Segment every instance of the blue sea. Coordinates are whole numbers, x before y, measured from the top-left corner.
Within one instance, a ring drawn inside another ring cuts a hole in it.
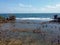
[[[11,15],[17,16],[16,17],[16,21],[25,20],[36,22],[40,22],[53,20],[54,16],[55,15],[56,15],[60,16],[60,13],[12,13],[10,14],[0,14],[0,16],[9,17]]]
[[[54,15],[56,14],[54,13],[14,13],[16,14],[12,14],[12,15],[14,15],[18,18],[49,18],[53,16]],[[11,14],[4,14],[0,14],[1,15],[6,17],[10,16]]]
[[[53,16],[57,14],[59,17],[60,15],[60,13],[13,13],[12,15],[16,16],[16,18],[53,18]],[[0,16],[2,16],[7,17],[11,15],[9,14],[0,14]]]

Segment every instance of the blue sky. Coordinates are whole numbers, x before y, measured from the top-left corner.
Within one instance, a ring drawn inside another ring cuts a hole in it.
[[[60,13],[60,0],[0,0],[0,13]]]

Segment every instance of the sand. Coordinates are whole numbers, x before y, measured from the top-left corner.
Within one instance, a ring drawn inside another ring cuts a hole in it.
[[[55,25],[58,29],[59,24],[58,24],[54,23],[56,24],[52,23],[45,23],[39,24],[41,23],[36,24],[38,23],[26,22],[22,22],[24,23],[20,22],[18,23],[0,23],[0,45],[60,45],[60,37],[59,33],[56,32],[56,29],[54,27]],[[50,26],[53,25],[53,28]],[[59,28],[57,31],[59,32]],[[55,29],[55,32],[54,30]],[[57,35],[56,36],[56,34],[57,34]]]

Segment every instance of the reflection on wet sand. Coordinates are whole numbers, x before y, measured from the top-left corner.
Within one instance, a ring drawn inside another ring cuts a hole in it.
[[[49,31],[46,30],[47,31],[43,30],[45,27],[48,27],[47,25],[43,25],[43,24],[31,23],[31,22],[28,22],[28,23],[24,22],[23,23],[22,22],[21,23],[20,22],[18,23],[17,21],[16,23],[0,23],[0,45],[60,45],[60,36],[59,35],[55,35],[55,33],[52,33],[52,31],[49,32]],[[51,32],[51,33],[50,33]]]

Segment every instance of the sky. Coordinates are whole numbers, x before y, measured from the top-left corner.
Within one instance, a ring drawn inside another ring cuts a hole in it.
[[[0,0],[0,13],[60,13],[60,0]]]

